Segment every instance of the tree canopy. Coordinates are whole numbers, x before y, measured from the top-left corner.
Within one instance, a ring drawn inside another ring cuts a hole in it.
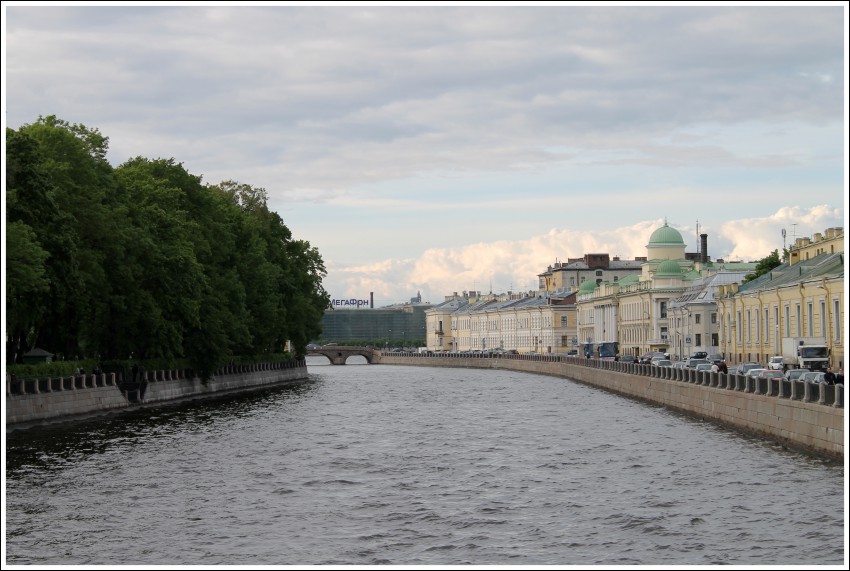
[[[771,254],[758,261],[754,272],[746,275],[742,281],[743,284],[753,280],[779,266],[782,264],[778,250],[774,250]]]
[[[15,130],[6,129],[7,363],[21,362],[21,355],[36,346],[70,358],[123,359],[186,359],[204,377],[232,357],[280,352],[288,340],[300,356],[309,340],[320,336],[322,312],[330,300],[321,283],[326,271],[320,253],[306,241],[295,239],[280,217],[268,209],[266,190],[231,180],[209,186],[173,159],[135,157],[114,168],[105,160],[109,141],[99,131],[48,116]]]

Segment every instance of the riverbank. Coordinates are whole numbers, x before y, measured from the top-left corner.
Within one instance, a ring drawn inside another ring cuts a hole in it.
[[[844,385],[830,386],[788,381],[763,382],[738,376],[718,373],[701,373],[691,370],[576,358],[540,355],[518,355],[502,357],[453,356],[449,357],[376,352],[372,363],[415,366],[506,369],[567,378],[632,398],[659,405],[699,418],[775,441],[792,448],[835,459],[843,459],[845,446],[844,409]]]
[[[7,430],[24,428],[41,423],[67,420],[105,413],[118,412],[141,406],[224,395],[266,388],[306,379],[309,375],[304,358],[286,361],[221,367],[206,383],[185,369],[147,371],[139,382],[131,384],[122,382],[116,373],[40,379],[13,379],[10,375],[6,375],[5,422]]]

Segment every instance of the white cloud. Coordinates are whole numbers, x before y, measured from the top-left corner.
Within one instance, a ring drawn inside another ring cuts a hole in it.
[[[485,292],[528,291],[537,289],[538,275],[555,262],[582,257],[588,253],[605,253],[629,260],[647,255],[646,246],[653,231],[664,224],[664,218],[639,222],[626,227],[601,229],[597,232],[577,232],[564,229],[552,229],[544,234],[523,239],[470,244],[454,248],[428,249],[415,259],[390,260],[350,267],[329,264],[325,286],[334,298],[364,298],[373,291],[376,298],[390,303],[406,301],[421,290],[425,302],[437,303],[454,292],[477,290]],[[798,237],[811,236],[828,228],[843,225],[843,210],[822,204],[812,208],[784,207],[765,217],[730,220],[717,227],[700,227],[700,233],[706,233],[710,258],[731,261],[757,261],[784,247],[780,230],[787,229],[787,246],[792,245],[792,230]],[[688,252],[697,252],[696,226],[680,226],[667,222],[681,232]]]

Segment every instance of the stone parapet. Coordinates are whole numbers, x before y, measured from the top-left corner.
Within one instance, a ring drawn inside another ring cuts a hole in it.
[[[308,378],[305,359],[294,359],[286,362],[227,366],[219,369],[206,383],[185,370],[170,370],[148,371],[130,388],[123,386],[116,374],[82,375],[60,378],[30,379],[16,379],[7,373],[5,398],[6,426],[10,428],[48,421],[70,419],[76,417],[125,409],[135,406],[211,396],[253,390]]]

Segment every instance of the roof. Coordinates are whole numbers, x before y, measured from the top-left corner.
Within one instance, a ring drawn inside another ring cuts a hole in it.
[[[747,283],[740,286],[739,292],[755,292],[762,290],[794,285],[807,281],[817,280],[823,278],[844,278],[844,252],[831,254],[824,253],[805,261],[798,262],[793,265],[783,264]]]
[[[656,276],[682,276],[682,271],[677,261],[673,260],[665,260],[657,266],[656,272]]]
[[[666,220],[664,226],[655,230],[650,237],[649,243],[647,247],[655,246],[674,245],[685,245],[680,232],[673,228],[668,226]]]

